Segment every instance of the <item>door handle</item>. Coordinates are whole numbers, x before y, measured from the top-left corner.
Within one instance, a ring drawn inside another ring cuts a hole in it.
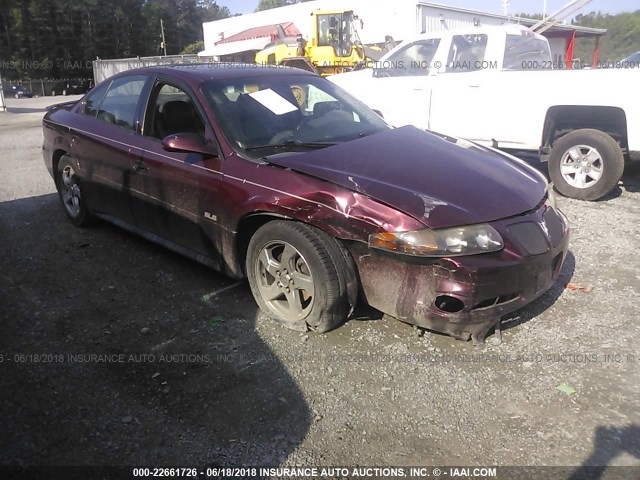
[[[139,160],[134,163],[132,170],[136,173],[144,174],[149,172],[148,166],[147,166],[143,161]]]

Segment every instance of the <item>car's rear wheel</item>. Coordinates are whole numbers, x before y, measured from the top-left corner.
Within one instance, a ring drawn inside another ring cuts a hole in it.
[[[307,225],[295,222],[278,220],[267,223],[256,232],[249,243],[246,264],[246,271],[253,295],[261,309],[289,328],[304,331],[308,329],[323,333],[333,329],[345,321],[349,313],[350,307],[347,291],[348,266],[345,255],[335,239],[322,231]]]
[[[68,155],[63,155],[58,164],[55,176],[55,181],[59,196],[67,216],[74,225],[82,227],[91,225],[95,222],[95,218],[90,212],[83,197],[80,180],[76,172],[76,167],[73,161]]]
[[[621,178],[624,168],[624,159],[621,148],[611,136],[601,131],[592,129],[581,129],[569,133],[555,142],[552,148],[549,160],[549,174],[557,190],[567,197],[583,200],[597,200],[612,190]]]

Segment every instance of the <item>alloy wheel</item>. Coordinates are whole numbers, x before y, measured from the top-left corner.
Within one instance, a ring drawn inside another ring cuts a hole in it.
[[[312,310],[314,301],[314,291],[315,287],[314,280],[307,262],[297,249],[287,242],[283,241],[274,241],[265,245],[260,252],[255,266],[259,292],[266,303],[276,314],[288,319],[292,320],[305,318]]]
[[[586,145],[576,145],[567,150],[562,157],[560,164],[560,171],[564,179],[570,186],[581,189],[585,189],[591,187],[597,183],[603,175],[604,167],[602,157],[596,148]]]
[[[70,165],[66,165],[61,173],[61,193],[64,206],[68,213],[74,218],[80,216],[80,207],[81,193],[75,172]]]

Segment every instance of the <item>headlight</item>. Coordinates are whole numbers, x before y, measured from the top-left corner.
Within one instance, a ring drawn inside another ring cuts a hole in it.
[[[369,235],[369,247],[376,248],[403,254],[436,257],[472,255],[502,250],[504,244],[500,235],[491,225],[482,224],[439,230],[426,229],[415,231],[396,233],[387,232]]]

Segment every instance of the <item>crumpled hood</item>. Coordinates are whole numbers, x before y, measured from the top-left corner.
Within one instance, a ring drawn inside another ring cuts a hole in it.
[[[368,196],[408,214],[431,228],[441,228],[487,222],[516,215],[533,209],[541,203],[548,186],[543,176],[525,163],[468,142],[439,136],[410,126],[405,126],[322,149],[298,154],[269,157],[268,162],[319,178]]]

